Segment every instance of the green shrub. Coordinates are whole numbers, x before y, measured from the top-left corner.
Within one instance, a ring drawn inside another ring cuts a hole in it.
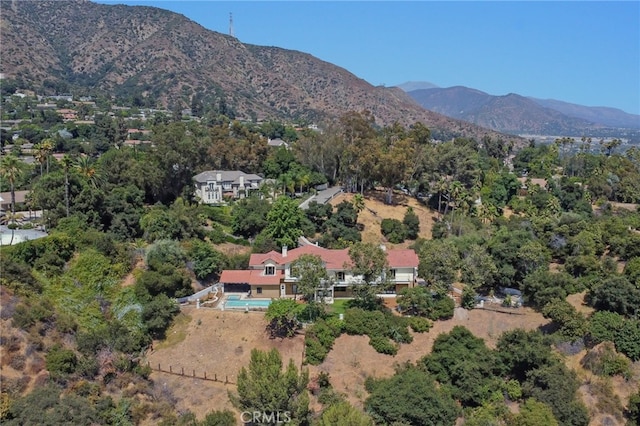
[[[19,328],[26,330],[40,322],[47,323],[53,322],[55,318],[55,313],[50,301],[45,300],[40,303],[31,305],[21,304],[17,306],[13,316],[13,325]]]
[[[359,308],[350,308],[345,311],[344,330],[347,333],[353,335],[368,335],[370,338],[370,343],[374,341],[377,346],[373,346],[376,350],[380,349],[381,353],[389,353],[390,349],[380,342],[380,339],[373,338],[381,338],[386,341],[392,340],[397,343],[410,343],[413,339],[408,330],[409,321],[405,318],[396,316],[389,312],[384,312],[379,310],[373,311],[364,310]],[[397,346],[393,345],[394,349],[397,353]]]
[[[75,372],[78,360],[74,352],[68,349],[64,349],[59,344],[50,349],[46,356],[46,367],[54,379],[55,378],[63,378],[66,376]]]
[[[16,291],[21,294],[32,292],[40,293],[42,290],[42,284],[36,280],[32,273],[31,269],[24,263],[16,261],[3,254],[0,258],[0,283]]]
[[[383,354],[392,355],[396,355],[398,350],[399,345],[395,344],[388,338],[378,335],[370,336],[370,340],[369,342],[372,347],[378,352]]]
[[[403,219],[403,223],[405,228],[406,238],[413,240],[417,240],[420,229],[420,219],[414,211],[412,207],[408,207]]]
[[[223,229],[219,226],[214,225],[212,230],[211,230],[206,234],[210,241],[214,244],[221,244],[227,242],[229,237],[226,234]]]
[[[512,401],[519,400],[522,396],[522,389],[519,381],[515,380],[516,379],[511,379],[505,384],[506,392],[508,396]]]
[[[332,347],[335,340],[342,332],[342,320],[331,318],[329,320],[321,319],[307,329],[305,336],[305,361],[312,365],[318,365],[323,362]]]
[[[381,233],[387,238],[389,242],[396,244],[404,242],[406,235],[406,230],[404,225],[400,220],[394,219],[384,218],[381,223]]]
[[[325,359],[329,351],[326,347],[322,345],[318,339],[310,336],[305,336],[305,362],[312,365],[318,365],[322,363]]]
[[[413,331],[419,333],[428,332],[431,327],[431,323],[428,319],[420,317],[410,317],[408,320],[410,326]]]
[[[455,304],[454,300],[447,296],[443,296],[437,297],[435,302],[435,306],[429,318],[433,320],[443,320],[452,318],[454,314]]]
[[[476,304],[476,292],[472,289],[468,287],[465,287],[462,294],[461,302],[461,306],[464,308],[469,310],[475,308]]]
[[[77,363],[76,372],[81,377],[91,380],[97,375],[99,371],[99,367],[97,359],[94,357],[84,357],[79,358]]]

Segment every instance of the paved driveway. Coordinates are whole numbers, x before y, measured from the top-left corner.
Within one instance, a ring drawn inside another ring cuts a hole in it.
[[[302,203],[298,206],[302,209],[307,209],[308,205],[311,201],[315,201],[320,204],[325,204],[335,197],[337,195],[343,191],[342,187],[338,186],[334,186],[324,190],[319,191],[316,195],[309,198]]]

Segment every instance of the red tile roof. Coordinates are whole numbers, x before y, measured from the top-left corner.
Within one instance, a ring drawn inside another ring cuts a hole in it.
[[[419,258],[415,251],[411,249],[396,249],[387,251],[387,256],[390,268],[407,267],[418,267],[419,263]]]
[[[290,263],[297,259],[304,254],[310,254],[320,256],[325,263],[328,270],[341,270],[345,269],[345,263],[348,267],[351,263],[348,249],[328,249],[313,245],[305,245],[288,251],[286,257],[281,253],[274,251],[263,254],[252,254],[249,262],[249,266],[254,268],[263,266],[266,261],[271,260],[279,265]],[[418,257],[414,250],[408,249],[390,249],[386,251],[390,268],[407,267],[418,267],[419,261]]]
[[[223,270],[221,274],[219,282],[223,283],[234,284],[279,284],[283,276],[283,270],[276,270],[276,275],[263,275],[263,270]]]
[[[242,284],[249,283],[249,280],[251,271],[247,270],[223,270],[220,277],[219,281],[222,283],[236,284],[240,283]]]

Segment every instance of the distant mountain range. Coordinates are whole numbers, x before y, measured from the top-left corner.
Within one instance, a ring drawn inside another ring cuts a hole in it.
[[[583,106],[555,100],[545,100],[513,94],[502,96],[494,96],[478,90],[461,86],[442,88],[428,82],[407,82],[397,86],[405,91],[422,106],[431,111],[505,133],[524,135],[550,135],[577,136],[587,134],[612,134],[618,132],[624,134],[626,129],[640,130],[640,115],[630,114],[615,108]]]
[[[434,137],[445,140],[455,137],[497,137],[520,143],[522,138],[504,134],[422,108],[406,93],[398,88],[375,87],[344,69],[299,51],[245,44],[233,37],[209,30],[179,14],[153,7],[98,4],[82,0],[3,1],[1,15],[0,74],[24,88],[33,88],[43,94],[69,93],[88,94],[107,94],[142,105],[160,105],[170,108],[190,108],[194,104],[214,106],[220,111],[238,118],[296,120],[301,119],[319,124],[326,120],[332,120],[350,111],[370,111],[379,125],[422,123],[430,128]]]

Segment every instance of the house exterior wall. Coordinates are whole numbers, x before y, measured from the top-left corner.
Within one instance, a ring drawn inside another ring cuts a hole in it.
[[[221,172],[214,174],[210,172],[206,172],[197,176],[199,180],[195,180],[195,196],[205,204],[224,204],[224,196],[229,196],[233,198],[243,198],[251,192],[259,189],[263,180],[255,175],[241,175],[236,178],[225,178],[224,173],[228,172]],[[204,178],[205,173],[211,173]]]
[[[317,255],[323,260],[329,276],[330,284],[328,288],[329,296],[338,297],[353,297],[353,286],[362,285],[362,276],[352,274],[348,266],[348,250],[334,250],[313,246],[302,246],[289,251],[284,246],[281,254],[274,251],[268,253],[251,255],[249,269],[245,279],[242,271],[228,271],[230,279],[243,280],[251,284],[252,293],[254,297],[263,297],[276,298],[284,296],[291,297],[298,294],[296,286],[298,278],[291,274],[291,264],[300,256],[307,254]],[[419,259],[413,250],[400,249],[389,251],[390,271],[385,278],[390,285],[384,289],[380,288],[380,293],[396,293],[405,288],[414,287],[418,279],[417,274]],[[256,293],[259,287],[263,289],[261,293]],[[271,273],[267,274],[267,268]]]
[[[214,182],[210,186],[206,183],[197,183],[195,193],[196,197],[201,200],[205,204],[218,204],[223,202],[222,193],[222,188]]]
[[[268,285],[251,285],[251,291],[252,297],[257,298],[280,298],[280,285]],[[260,294],[259,288],[263,289]]]
[[[392,282],[397,283],[413,283],[417,277],[414,268],[395,268],[395,278],[391,279]]]

